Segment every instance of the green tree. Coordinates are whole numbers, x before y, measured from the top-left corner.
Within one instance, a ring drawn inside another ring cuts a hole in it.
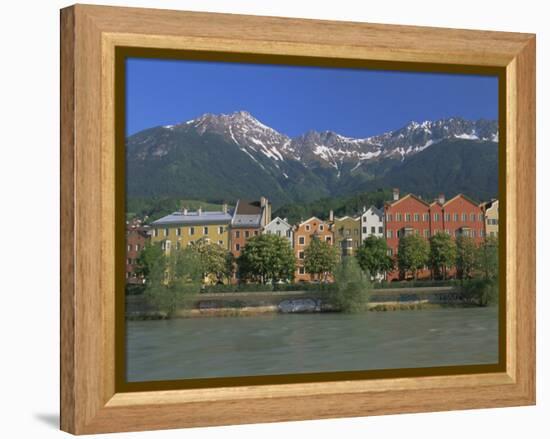
[[[463,236],[456,237],[456,246],[457,254],[456,261],[457,277],[462,280],[472,278],[478,262],[478,249],[474,241],[471,237]]]
[[[452,238],[446,233],[442,232],[438,232],[429,239],[430,254],[429,257],[433,275],[436,279],[442,277],[446,280],[447,274],[447,269],[450,267],[455,265],[456,259],[456,245]]]
[[[281,280],[289,280],[293,278],[295,267],[295,257],[287,239],[276,235],[268,234],[251,237],[241,252],[241,256],[238,258],[239,276],[242,279],[247,279],[265,283],[269,281],[275,282]]]
[[[317,275],[319,280],[323,279],[326,283],[329,274],[333,272],[338,262],[338,254],[336,248],[329,244],[328,242],[319,240],[318,238],[314,236],[304,251],[304,265],[305,271],[313,275]]]
[[[202,238],[193,243],[191,247],[193,250],[197,252],[200,258],[203,278],[210,276],[214,277],[216,283],[222,283],[225,279],[230,278],[233,272],[233,258],[232,254],[221,246],[215,243],[211,243]]]
[[[412,272],[415,280],[417,279],[418,270],[427,265],[428,264],[430,255],[428,242],[418,235],[414,234],[400,237],[398,248],[398,255],[397,260],[400,271],[405,274],[409,271]]]
[[[162,281],[166,267],[166,257],[159,243],[145,245],[139,256],[136,266],[136,273],[143,276],[146,284],[151,283],[159,283]]]
[[[498,239],[494,237],[487,237],[478,248],[477,253],[477,263],[484,279],[498,279],[499,269],[499,252]]]
[[[394,266],[393,258],[388,255],[388,249],[386,241],[384,238],[379,238],[373,235],[369,235],[364,241],[362,245],[358,250],[356,255],[359,265],[363,271],[368,272],[373,278],[378,275],[392,270]]]
[[[171,252],[170,256],[163,255],[158,262],[158,268],[156,265],[154,271],[155,275],[150,277],[146,285],[145,294],[149,303],[165,313],[170,317],[179,309],[191,306],[200,290],[202,275],[202,266],[199,253],[188,247],[182,250],[176,250]],[[162,275],[158,275],[157,269],[162,266]]]
[[[328,291],[329,302],[337,309],[346,312],[358,312],[366,310],[368,306],[371,284],[367,275],[362,271],[356,258],[352,257],[344,257],[337,266],[334,273],[335,277],[335,283]]]

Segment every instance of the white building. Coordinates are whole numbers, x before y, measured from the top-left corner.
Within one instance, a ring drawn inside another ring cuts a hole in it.
[[[363,207],[363,211],[361,215],[361,241],[363,241],[369,236],[373,235],[380,238],[384,237],[384,213],[382,209],[379,209],[374,206],[372,206],[367,209]]]
[[[288,223],[286,219],[281,219],[280,217],[276,217],[264,227],[264,234],[273,234],[279,236],[284,237],[288,240],[291,248],[293,244],[293,233],[292,226]]]

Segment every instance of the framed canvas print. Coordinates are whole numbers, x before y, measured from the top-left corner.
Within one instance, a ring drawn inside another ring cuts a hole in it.
[[[76,434],[535,404],[535,36],[524,34],[78,5],[61,10],[61,385],[61,428]]]

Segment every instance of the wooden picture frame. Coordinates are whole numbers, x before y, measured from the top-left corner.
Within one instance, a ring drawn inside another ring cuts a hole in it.
[[[81,5],[61,10],[61,429],[76,434],[266,422],[535,404],[535,35],[525,34],[310,20]],[[506,254],[505,269],[505,356],[502,371],[393,377],[265,384],[124,392],[116,385],[115,340],[122,328],[117,326],[115,288],[116,282],[115,207],[121,191],[116,191],[115,111],[116,98],[115,51],[120,47],[323,58],[334,60],[367,60],[373,63],[413,64],[418,67],[440,65],[498,69],[505,80],[505,129],[502,141],[506,151],[503,164]]]

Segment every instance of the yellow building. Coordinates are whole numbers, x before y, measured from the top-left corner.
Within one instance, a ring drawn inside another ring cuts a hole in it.
[[[482,205],[485,217],[485,235],[488,237],[498,237],[499,223],[499,201],[496,199],[494,199]]]
[[[163,249],[168,256],[173,249],[177,250],[201,239],[205,239],[209,242],[221,245],[225,249],[229,249],[229,227],[232,216],[227,210],[227,206],[224,206],[223,210],[215,212],[203,211],[200,208],[196,211],[189,211],[186,209],[173,213],[151,223],[151,242],[156,243],[160,242]]]
[[[361,218],[359,217],[355,218],[347,216],[334,219],[332,230],[334,234],[335,245],[338,247],[342,255],[354,255],[361,244]]]

